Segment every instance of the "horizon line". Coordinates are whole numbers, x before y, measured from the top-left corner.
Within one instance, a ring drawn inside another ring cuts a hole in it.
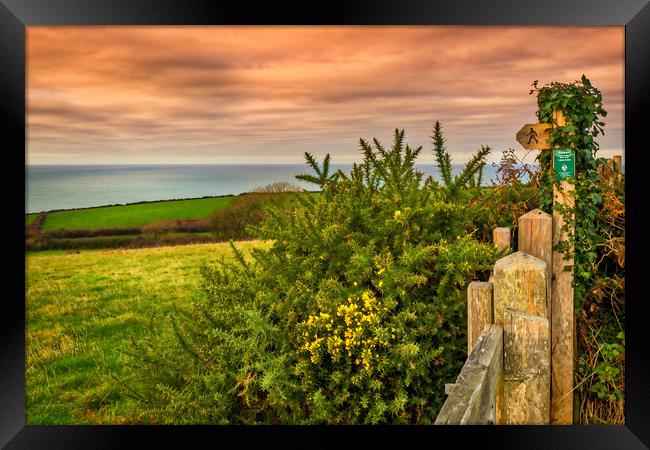
[[[76,166],[80,167],[87,166],[218,166],[223,166],[262,165],[302,165],[309,166],[306,162],[297,163],[293,162],[271,162],[249,163],[241,162],[243,163],[45,163],[25,164],[25,167],[47,166],[50,167],[67,167]],[[330,165],[343,165],[362,164],[359,162],[344,162],[342,163],[330,162]],[[415,165],[431,165],[435,166],[438,164],[434,161],[425,163],[421,162],[416,162]],[[452,163],[455,166],[464,165],[467,163]],[[486,165],[491,163],[487,161]],[[527,164],[533,164],[532,162]]]

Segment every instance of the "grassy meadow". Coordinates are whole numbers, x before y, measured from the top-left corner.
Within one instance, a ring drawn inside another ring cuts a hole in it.
[[[59,211],[48,213],[43,226],[43,230],[62,229],[89,229],[137,227],[161,221],[174,220],[192,220],[203,219],[216,209],[226,207],[233,201],[233,197],[221,197],[153,202],[72,210]]]
[[[170,312],[173,306],[186,307],[193,296],[199,294],[200,281],[199,266],[203,262],[217,261],[222,255],[231,256],[228,243],[217,243],[144,249],[90,250],[77,253],[50,251],[28,253],[26,257],[26,418],[27,424],[70,424],[131,423],[139,421],[133,414],[133,402],[116,387],[115,377],[127,375],[121,361],[120,349],[130,337],[138,335],[154,313],[159,316]],[[254,247],[266,247],[271,244],[260,241],[238,242],[238,246],[246,255]]]
[[[261,191],[242,195],[148,202],[67,210],[59,210],[41,213],[25,214],[26,246],[28,251],[125,248],[136,248],[220,242],[231,240],[248,240],[252,238],[245,226],[257,224],[265,215],[263,208],[269,204],[289,208],[298,204],[298,200],[287,192]],[[318,198],[318,191],[307,194]],[[276,187],[273,183],[268,189]]]

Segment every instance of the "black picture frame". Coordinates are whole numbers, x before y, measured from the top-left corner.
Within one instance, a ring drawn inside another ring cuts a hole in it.
[[[449,439],[447,445],[461,445],[471,439],[488,448],[625,449],[647,448],[650,444],[650,340],[647,335],[648,301],[643,294],[643,266],[644,232],[649,229],[643,208],[644,171],[647,166],[646,120],[650,102],[650,6],[647,0],[570,0],[478,2],[467,0],[424,1],[356,0],[330,0],[326,2],[291,4],[196,0],[130,0],[121,2],[106,0],[0,0],[0,110],[6,173],[21,174],[19,164],[25,165],[25,28],[32,25],[154,25],[208,24],[223,25],[249,24],[430,25],[625,25],[625,135],[627,224],[626,229],[626,393],[625,426],[376,427],[224,427],[118,426],[47,426],[25,425],[24,383],[25,379],[25,303],[18,300],[24,297],[25,260],[24,245],[18,237],[24,232],[24,204],[16,187],[21,177],[3,177],[5,197],[13,200],[4,221],[5,231],[4,259],[8,264],[3,271],[5,288],[2,305],[0,389],[0,444],[8,449],[29,448],[130,448],[136,439],[144,441],[147,447],[188,447],[188,441],[204,437],[213,445],[226,447],[227,439],[235,438],[241,447],[253,440],[267,444],[275,441],[284,446],[308,446],[313,442],[340,445],[352,430],[365,439],[411,445],[440,445],[442,438]],[[291,436],[297,432],[310,436],[309,441]]]

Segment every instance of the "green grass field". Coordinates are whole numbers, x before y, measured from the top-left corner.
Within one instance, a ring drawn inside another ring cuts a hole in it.
[[[128,375],[120,362],[120,350],[130,336],[138,336],[153,313],[164,314],[169,312],[174,304],[180,307],[187,306],[192,296],[198,294],[200,282],[199,267],[202,261],[216,261],[223,255],[231,255],[228,243],[219,243],[146,249],[86,251],[74,255],[61,251],[28,253],[26,264],[26,419],[28,424],[66,424],[137,423],[132,401],[117,388],[113,377]],[[268,247],[270,243],[252,241],[239,243],[238,247],[247,253],[254,247]]]
[[[25,217],[25,225],[27,226],[31,224],[38,216],[38,214],[26,214]]]
[[[146,203],[73,210],[59,211],[48,214],[43,225],[43,229],[89,229],[137,227],[159,221],[176,220],[195,220],[205,218],[215,209],[226,207],[232,202],[234,197],[219,197],[215,198],[207,198]]]

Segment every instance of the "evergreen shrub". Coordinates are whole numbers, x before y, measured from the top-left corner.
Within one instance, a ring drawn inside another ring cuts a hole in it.
[[[314,173],[296,176],[301,180],[314,183],[321,189],[321,196],[296,195],[298,204],[288,214],[271,204],[264,221],[248,230],[257,238],[274,241],[269,250],[255,250],[249,258],[232,245],[236,262],[203,265],[205,295],[195,298],[192,311],[178,310],[172,314],[171,333],[163,333],[155,320],[145,338],[136,340],[130,363],[138,365],[139,378],[124,383],[144,407],[143,420],[159,423],[327,424],[432,423],[445,399],[444,383],[454,382],[466,357],[466,321],[465,288],[474,279],[485,279],[498,255],[494,244],[477,241],[468,199],[480,194],[480,178],[487,147],[472,158],[461,175],[452,178],[445,148],[437,150],[436,159],[445,176],[440,184],[413,167],[421,149],[405,145],[403,131],[395,130],[393,146],[386,148],[377,140],[360,142],[363,160],[348,173],[330,171],[328,154],[321,165],[308,153],[304,154]]]

